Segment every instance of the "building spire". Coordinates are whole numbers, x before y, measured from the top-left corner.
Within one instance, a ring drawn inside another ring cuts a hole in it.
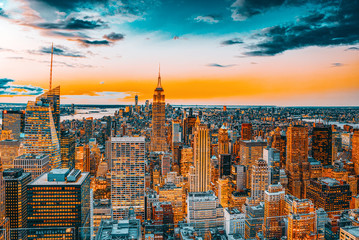
[[[53,89],[52,88],[52,74],[53,60],[53,44],[52,42],[51,54],[51,58],[50,73],[50,77],[49,90]]]
[[[160,67],[160,63],[159,65],[159,69],[158,78],[158,82],[156,90],[157,89],[162,89],[161,82]]]

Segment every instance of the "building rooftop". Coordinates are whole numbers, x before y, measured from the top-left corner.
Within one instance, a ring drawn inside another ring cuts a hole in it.
[[[111,142],[145,142],[145,137],[112,137],[111,140]]]
[[[25,154],[21,155],[15,158],[18,159],[22,159],[33,160],[37,160],[45,158],[49,156],[50,155],[42,154]]]
[[[345,227],[342,227],[342,229],[349,233],[350,234],[351,234],[356,237],[359,237],[359,227],[357,226],[349,226]]]
[[[68,171],[68,174],[72,173],[67,169],[54,169],[49,172],[50,173],[45,173],[40,176],[33,181],[27,186],[45,186],[64,185],[74,185],[76,186],[81,185],[89,174],[89,173],[80,171],[80,173],[76,181],[66,181],[67,178],[62,178],[65,176]],[[55,177],[54,181],[49,181],[48,178],[49,174]],[[61,180],[57,180],[58,179],[56,175],[64,175],[59,178],[61,179]],[[62,179],[64,179],[65,179],[65,181],[61,181]]]

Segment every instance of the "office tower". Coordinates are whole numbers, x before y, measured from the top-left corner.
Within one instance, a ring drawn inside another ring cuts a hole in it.
[[[263,156],[263,149],[266,147],[267,143],[263,141],[241,141],[240,146],[240,165],[242,165],[246,166],[248,172],[247,173],[247,184],[246,188],[250,189],[251,187],[251,181],[252,167],[255,163],[255,161],[262,158]]]
[[[197,119],[195,131],[194,136],[194,156],[195,178],[195,187],[194,192],[207,192],[210,188],[210,178],[211,180],[210,171],[210,141],[209,130],[207,125],[200,123],[199,119]]]
[[[138,95],[135,95],[135,106],[137,109],[138,103]]]
[[[61,148],[61,164],[62,168],[71,168],[71,169],[75,167],[75,138],[73,134],[70,131],[66,130],[61,130],[60,144]]]
[[[276,149],[280,151],[280,168],[285,168],[286,164],[286,136],[281,134],[281,129],[278,127],[275,131],[273,135],[272,143],[271,147]]]
[[[232,156],[229,154],[220,154],[219,157],[219,164],[218,162],[219,168],[219,177],[222,178],[225,176],[229,176],[231,174],[231,170]]]
[[[222,125],[218,132],[218,154],[230,154],[229,149],[229,141],[228,130],[226,126],[224,125]]]
[[[228,177],[224,177],[226,178],[219,178],[217,182],[218,182],[218,194],[217,194],[220,204],[225,208],[230,206],[230,198],[234,189],[232,189],[231,183],[232,183]]]
[[[283,223],[284,209],[284,204],[285,190],[280,183],[277,184],[269,185],[268,190],[265,191],[264,202],[265,202],[264,207],[264,221],[262,231],[263,231],[263,235],[265,239],[279,239],[282,237],[282,233],[284,225]]]
[[[17,111],[3,110],[2,113],[2,130],[9,131],[11,131],[13,138],[19,140],[20,138],[20,134],[23,133],[24,129],[25,121],[25,115],[24,111]]]
[[[28,240],[37,239],[88,239],[82,234],[89,229],[90,217],[90,178],[89,173],[83,173],[79,170],[75,169],[54,169],[49,172],[42,175],[28,184],[28,226],[30,229],[28,232]]]
[[[85,133],[84,140],[85,138],[85,143],[89,143],[87,142],[89,141],[91,137],[92,139],[93,131],[93,117],[89,117],[84,120],[84,127]]]
[[[166,177],[168,172],[172,171],[171,170],[171,154],[167,152],[165,153],[164,153],[160,155],[161,161],[161,173],[162,177]]]
[[[147,189],[145,195],[145,220],[150,221],[152,218],[152,207],[153,203],[157,202],[159,201],[159,197],[158,193],[155,190],[151,189]]]
[[[242,123],[241,128],[241,139],[244,140],[251,140],[252,138],[252,124],[250,123]]]
[[[190,166],[192,166],[194,162],[193,155],[193,148],[191,147],[184,147],[183,149],[182,147],[181,153],[180,168],[180,172],[182,176],[187,177],[188,175]]]
[[[162,152],[167,150],[167,147],[165,131],[165,122],[166,118],[165,113],[165,98],[164,91],[161,85],[161,77],[159,72],[158,81],[157,88],[156,88],[153,96],[152,115],[152,123],[151,146],[151,151],[156,152]]]
[[[3,169],[8,169],[13,167],[13,162],[15,158],[19,155],[21,143],[19,140],[4,140],[0,141],[0,156],[1,164]]]
[[[309,166],[310,178],[321,178],[322,176],[323,171],[323,167],[320,161],[318,161],[311,157],[308,157]]]
[[[172,123],[172,143],[177,143],[182,142],[182,135],[181,122],[178,120],[173,120]]]
[[[359,175],[359,129],[355,129],[353,133],[352,140],[352,161],[354,164],[355,174],[358,175]]]
[[[160,187],[158,191],[159,197],[159,201],[162,202],[170,202],[173,208],[173,213],[174,217],[173,219],[174,223],[179,223],[177,222],[183,221],[184,215],[183,208],[184,204],[183,199],[183,189],[182,187],[178,187],[173,183],[167,183]]]
[[[21,169],[11,168],[13,169],[8,169],[3,172],[3,175],[5,183],[5,201],[6,215],[10,221],[10,228],[13,229],[10,233],[10,238],[15,240],[19,239],[20,240],[27,239],[27,235],[26,230],[14,230],[17,229],[27,228],[27,223],[28,213],[27,209],[28,205],[28,196],[27,185],[32,181],[31,173],[26,173]]]
[[[253,239],[257,237],[257,233],[259,233],[262,228],[264,217],[264,204],[263,202],[253,206],[248,206],[246,210],[245,227],[245,234],[244,238],[247,239]]]
[[[340,228],[340,240],[359,240],[359,227],[357,226],[345,226]]]
[[[5,182],[3,178],[3,170],[1,164],[0,165],[0,240],[9,240],[10,238],[10,233],[9,235],[10,229],[10,222],[9,220],[6,216],[6,211],[5,204],[6,200],[5,191]]]
[[[286,150],[287,158],[286,169],[288,177],[288,191],[293,195],[299,198],[306,198],[306,187],[309,182],[309,174],[308,151],[308,130],[306,127],[297,125],[288,127],[287,132],[287,152]]]
[[[317,127],[317,126],[313,128],[312,145],[312,154],[313,158],[321,162],[323,166],[332,165],[332,131],[331,126],[322,126]]]
[[[270,184],[278,184],[280,181],[280,151],[276,149],[272,148],[267,148],[263,149],[263,159],[267,164],[269,168],[269,176]]]
[[[350,208],[351,193],[349,184],[344,181],[339,181],[335,179],[331,178],[321,178],[319,179],[311,179],[307,189],[307,198],[312,200],[316,208],[322,208],[326,211],[336,211],[348,209]]]
[[[173,214],[173,210],[172,206],[170,202],[157,202],[152,204],[152,220],[154,227],[154,231],[156,235],[167,236],[173,234],[173,228],[174,230],[173,221],[174,217]]]
[[[293,205],[290,213],[288,217],[287,240],[307,239],[315,239],[315,211],[313,203],[307,199],[294,199],[292,203]]]
[[[324,209],[320,208],[316,210],[316,221],[315,219],[316,225],[316,231],[318,238],[318,240],[320,239],[324,239],[325,235],[325,226],[328,221],[329,220],[328,215]]]
[[[255,165],[252,166],[251,185],[251,201],[255,204],[257,204],[264,201],[264,196],[269,184],[269,173],[268,166],[264,160],[260,159],[256,161]]]
[[[24,154],[19,156],[14,160],[14,168],[20,168],[24,170],[26,172],[31,174],[33,180],[44,173],[51,171],[50,166],[49,155],[39,154]]]
[[[128,215],[129,208],[133,207],[137,216],[144,220],[144,203],[145,181],[145,137],[113,137],[111,140],[111,190],[112,212],[112,216],[114,220],[123,219]]]
[[[180,163],[181,159],[181,152],[183,147],[183,143],[179,142],[177,143],[173,143],[172,148],[172,157],[174,165],[178,165],[179,169],[179,173],[181,171],[181,167]]]
[[[243,238],[244,237],[245,225],[245,214],[240,211],[239,209],[235,208],[225,208],[224,211],[224,226],[227,236],[237,234],[241,234],[239,235]]]
[[[36,98],[36,104],[42,102],[43,104],[47,104],[50,107],[53,120],[53,123],[56,130],[57,136],[59,139],[60,129],[60,85],[56,87],[51,89],[47,92],[41,95]],[[26,109],[26,113],[25,118],[28,113],[27,112],[28,110]]]
[[[242,165],[237,165],[236,167],[237,171],[236,169],[237,176],[236,177],[237,191],[242,191],[246,188],[247,184],[247,170],[246,166]]]
[[[187,198],[187,223],[192,226],[196,228],[206,228],[223,226],[223,222],[224,218],[223,209],[219,202],[218,198],[214,195],[213,191],[207,191],[205,192],[189,192]]]
[[[191,136],[193,133],[196,121],[196,117],[193,115],[192,110],[191,108],[189,114],[189,115],[183,119],[183,134],[184,144],[186,145],[190,145],[191,140]]]
[[[50,155],[50,163],[51,169],[59,168],[61,165],[60,144],[56,128],[55,119],[53,114],[54,108],[52,105],[54,102],[50,99],[54,99],[55,103],[58,95],[54,94],[58,90],[59,92],[59,87],[38,97],[35,102],[29,101],[26,108],[25,123],[25,128],[24,151],[25,154],[43,154]]]

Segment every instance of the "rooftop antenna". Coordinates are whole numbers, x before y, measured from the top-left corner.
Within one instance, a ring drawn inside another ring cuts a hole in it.
[[[51,60],[50,73],[50,77],[49,90],[53,89],[52,88],[52,74],[53,60],[53,44],[52,42],[51,55]]]

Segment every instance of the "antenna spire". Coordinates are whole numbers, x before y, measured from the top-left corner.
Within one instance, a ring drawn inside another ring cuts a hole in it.
[[[160,68],[160,64],[159,63],[159,68],[158,81],[157,89],[162,89],[161,82]]]
[[[50,77],[49,90],[53,89],[52,88],[52,74],[53,60],[53,44],[52,42],[51,55],[51,60],[50,73]]]

